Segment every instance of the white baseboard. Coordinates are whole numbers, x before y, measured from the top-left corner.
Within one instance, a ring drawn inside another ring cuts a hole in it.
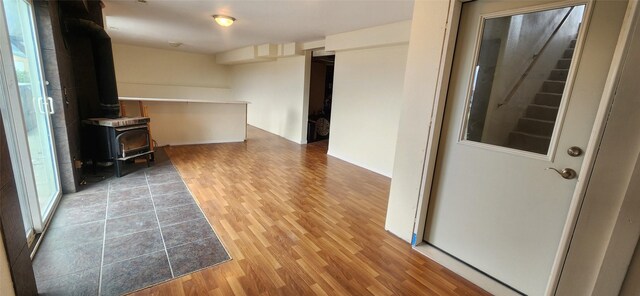
[[[517,296],[521,294],[488,276],[440,250],[426,243],[422,243],[414,246],[414,250],[433,260],[437,263],[441,265],[464,278],[488,292],[494,295]]]
[[[339,155],[335,153],[329,149],[327,153],[327,155],[334,157],[349,163],[365,169],[378,174],[382,175],[386,177],[391,178],[391,173],[383,172],[379,170],[362,164],[352,160],[346,157]]]

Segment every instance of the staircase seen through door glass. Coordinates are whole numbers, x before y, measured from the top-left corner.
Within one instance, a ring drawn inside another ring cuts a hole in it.
[[[463,140],[471,141],[546,155],[552,141],[558,115],[561,111],[563,99],[584,11],[584,6],[575,6],[503,17],[485,19],[482,36],[471,88]]]

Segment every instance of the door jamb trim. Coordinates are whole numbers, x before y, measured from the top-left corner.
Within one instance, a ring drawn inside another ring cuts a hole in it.
[[[416,213],[412,238],[412,244],[414,248],[418,243],[423,241],[429,202],[435,169],[435,165],[444,115],[444,110],[451,72],[453,64],[453,57],[461,13],[462,4],[470,1],[454,0],[450,0],[448,13],[444,37],[442,41],[442,48],[437,80],[435,98],[432,107],[431,117],[429,120],[429,134],[427,138],[427,145],[425,151]]]
[[[611,66],[608,73],[595,123],[590,136],[595,146],[590,164],[590,173],[594,173],[594,167],[604,135],[607,131],[607,125],[621,79],[627,73],[623,73],[634,37],[637,38],[638,32],[636,32],[640,18],[640,5],[637,0],[629,0],[612,60]],[[592,285],[590,293],[599,293],[604,291],[597,290],[598,285],[610,286],[609,283],[618,279],[620,286],[625,279],[626,273],[620,274],[620,270],[612,270],[604,264],[612,251],[622,257],[619,247],[625,244],[617,240],[629,233],[617,233],[616,228],[628,222],[617,220],[611,230],[609,243],[604,252],[602,259],[598,258],[599,262],[603,264],[592,282],[587,284]],[[561,265],[557,275],[559,279],[555,283],[549,282],[549,288],[554,284],[552,292],[557,292],[558,286],[563,283],[561,271],[565,266]],[[567,223],[573,222],[572,227],[564,230],[569,231],[568,235],[572,236],[577,230],[579,211],[573,221],[567,219]],[[569,241],[563,254],[559,254],[563,249],[558,250],[558,256],[563,255],[561,263],[565,263],[569,255]],[[630,199],[625,195],[621,200],[618,210],[622,211]],[[633,250],[626,259],[618,259],[618,264],[626,261],[627,265],[623,267],[625,271],[631,260]],[[587,193],[585,188],[578,205],[582,206]],[[610,248],[613,241],[618,243],[617,247]],[[630,242],[625,242],[636,244],[637,238]],[[608,291],[614,293],[618,293],[621,291]],[[614,272],[618,273],[612,276]]]

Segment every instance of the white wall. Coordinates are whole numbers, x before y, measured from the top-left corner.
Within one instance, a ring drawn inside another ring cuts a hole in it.
[[[328,154],[391,178],[395,153],[395,140],[397,136],[408,46],[407,44],[336,52],[329,148]]]
[[[180,99],[191,100],[227,101],[234,99],[230,88],[230,67],[216,64],[215,56],[119,44],[113,44],[114,59],[119,96],[124,97]],[[246,104],[179,103],[163,102],[145,102],[149,113],[152,136],[160,146],[244,141],[246,125]],[[126,102],[127,117],[140,115],[137,102]]]
[[[279,58],[275,61],[237,65],[231,66],[231,88],[236,99],[250,102],[248,109],[248,123],[254,126],[280,136],[297,143],[305,143],[303,132],[307,119],[304,111],[305,69],[305,56],[295,56],[286,58]]]
[[[433,106],[437,91],[438,80],[449,5],[449,0],[435,0],[431,1],[415,1],[414,9],[405,75],[403,99],[401,109],[390,193],[385,228],[399,237],[407,241],[411,241],[414,219],[421,188],[423,167],[425,162],[425,155],[429,134],[429,124],[433,111]]]
[[[627,296],[640,295],[640,244],[637,244],[632,260],[630,265],[625,279],[620,293],[621,296]]]
[[[347,32],[326,36],[325,43],[325,49],[331,51],[339,51],[361,49],[403,44],[406,44],[409,40],[411,24],[411,20],[407,20],[394,23],[383,25]]]
[[[151,48],[121,44],[113,44],[113,52],[119,96],[172,98],[183,99],[208,99],[227,100],[231,99],[229,72],[228,66],[216,64],[215,56]]]
[[[297,143],[306,143],[307,103],[305,95],[306,56],[280,57],[274,61],[227,66],[217,65],[214,56],[196,54],[119,44],[114,44],[114,57],[120,96],[173,98],[184,99],[230,99],[249,101],[247,116],[248,123]],[[392,174],[406,63],[408,45],[410,20],[387,25],[327,36],[327,50],[337,50],[336,61],[329,154],[381,174],[388,176]],[[162,142],[178,144],[184,142],[169,136],[163,137]],[[152,124],[161,120],[157,115]],[[192,139],[187,142],[199,142]]]

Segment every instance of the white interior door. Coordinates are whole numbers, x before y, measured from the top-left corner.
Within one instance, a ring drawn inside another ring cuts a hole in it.
[[[577,180],[582,177],[580,170],[584,156],[578,152],[587,146],[626,7],[625,1],[567,2],[533,1],[486,1],[480,0],[463,4],[462,12],[440,142],[424,237],[425,241],[521,293],[532,295],[543,295],[547,286]]]

